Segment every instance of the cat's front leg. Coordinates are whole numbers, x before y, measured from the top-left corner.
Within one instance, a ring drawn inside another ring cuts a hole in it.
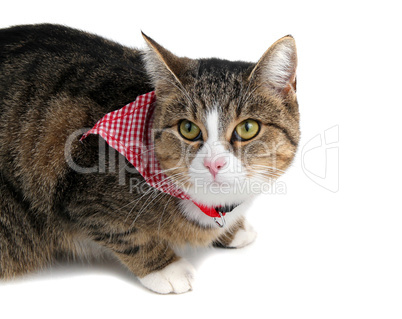
[[[243,219],[243,220],[220,236],[213,244],[215,247],[226,248],[242,248],[250,244],[256,240],[257,234],[253,228],[247,221]]]
[[[195,270],[193,266],[183,258],[176,255],[174,251],[170,248],[166,242],[158,240],[153,240],[144,245],[138,246],[135,250],[115,252],[120,261],[134,273],[138,277],[140,282],[147,288],[155,292],[163,294],[176,293],[184,293],[193,289]]]

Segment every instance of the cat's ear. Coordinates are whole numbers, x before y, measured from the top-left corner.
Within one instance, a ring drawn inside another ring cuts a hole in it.
[[[186,58],[178,57],[166,49],[151,38],[146,35],[142,31],[142,35],[150,49],[145,54],[145,67],[152,80],[155,87],[160,88],[165,86],[172,87],[172,81],[175,81],[182,86],[185,79],[185,74],[193,66],[193,60]]]
[[[265,52],[252,71],[249,77],[249,81],[256,80],[261,85],[274,90],[283,96],[285,96],[296,91],[296,77],[297,57],[295,39],[289,35],[278,40]]]

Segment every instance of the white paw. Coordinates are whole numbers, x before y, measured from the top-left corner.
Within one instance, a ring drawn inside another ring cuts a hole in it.
[[[194,280],[195,270],[193,266],[188,262],[182,258],[177,261],[172,263],[161,270],[154,272],[144,277],[139,279],[142,284],[149,289],[158,293],[164,294],[175,293],[183,293],[192,290]]]
[[[254,242],[257,236],[257,232],[255,232],[252,226],[246,221],[245,221],[244,225],[245,229],[239,229],[236,234],[234,238],[228,247],[233,248],[241,248],[246,246]]]

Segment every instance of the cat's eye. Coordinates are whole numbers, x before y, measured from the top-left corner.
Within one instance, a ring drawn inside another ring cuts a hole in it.
[[[202,135],[201,133],[201,129],[194,123],[188,120],[182,120],[179,124],[179,133],[186,139],[192,141],[198,140],[200,139]]]
[[[247,119],[236,126],[234,133],[234,138],[237,140],[241,141],[245,141],[249,140],[253,138],[258,134],[260,130],[260,126],[258,122],[254,120],[250,119]]]

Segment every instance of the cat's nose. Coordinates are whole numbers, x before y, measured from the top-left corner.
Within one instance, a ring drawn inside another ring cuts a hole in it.
[[[226,165],[226,161],[225,158],[221,157],[217,157],[212,159],[210,158],[205,158],[204,161],[204,166],[209,169],[209,170],[215,180],[215,178],[216,176],[221,168],[222,168]]]

